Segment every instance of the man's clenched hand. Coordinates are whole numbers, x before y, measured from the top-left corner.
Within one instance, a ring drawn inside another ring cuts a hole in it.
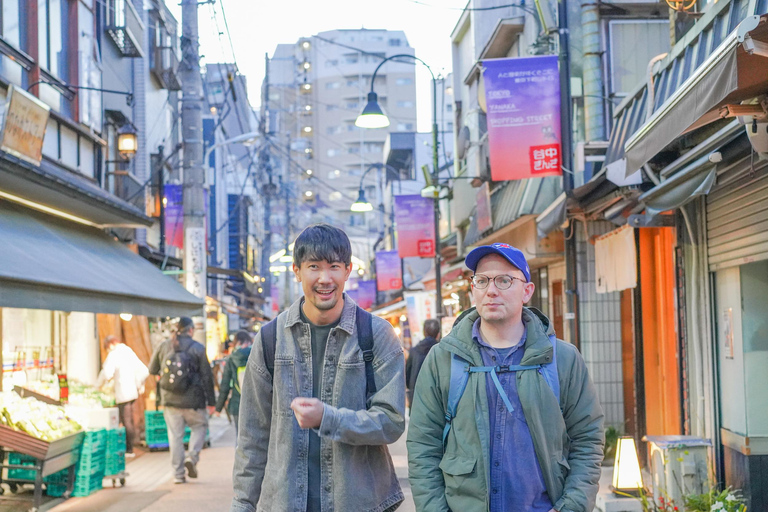
[[[297,397],[292,401],[291,406],[300,427],[305,429],[314,428],[319,428],[323,417],[324,407],[322,402],[316,398],[311,398]]]

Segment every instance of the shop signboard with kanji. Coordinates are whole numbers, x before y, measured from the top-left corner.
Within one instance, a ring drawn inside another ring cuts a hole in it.
[[[402,263],[397,250],[393,251],[382,251],[376,252],[376,267],[377,287],[378,291],[400,290],[402,287]]]
[[[418,195],[400,195],[395,197],[395,220],[397,228],[398,246],[398,253],[401,258],[414,257],[435,257],[434,203],[432,198],[425,198]]]
[[[562,160],[560,140],[561,133],[559,76],[557,56],[535,56],[535,57],[483,60],[483,68],[490,156],[491,177],[493,181],[514,180],[560,175]]]

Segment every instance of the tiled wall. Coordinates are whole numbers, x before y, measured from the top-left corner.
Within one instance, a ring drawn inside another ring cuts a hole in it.
[[[608,232],[618,227],[608,222],[588,222],[585,234],[584,223],[577,223],[578,279],[581,350],[604,410],[606,427],[613,426],[623,432],[624,416],[622,377],[620,293],[616,292],[601,294],[596,293],[595,278],[595,257],[594,244],[588,243],[587,239]]]

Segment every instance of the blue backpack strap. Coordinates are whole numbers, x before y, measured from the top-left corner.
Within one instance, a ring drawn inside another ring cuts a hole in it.
[[[274,371],[274,366],[276,347],[277,323],[277,319],[276,317],[262,326],[261,331],[261,339],[262,351],[266,367],[271,377],[273,377]]]
[[[555,335],[550,335],[549,338],[553,348],[552,362],[542,365],[540,370],[548,385],[553,392],[559,404],[560,401],[560,386],[557,365],[557,340]]]
[[[373,362],[374,357],[373,346],[374,345],[372,323],[372,315],[368,312],[357,306],[356,316],[358,335],[358,344],[362,352],[365,365],[366,383],[366,403],[368,403],[373,394],[377,391],[374,377]]]
[[[443,448],[445,448],[452,421],[456,415],[458,404],[465,390],[468,381],[470,364],[454,354],[451,359],[451,373],[447,406],[445,417],[445,424],[443,434]]]
[[[467,370],[471,373],[489,373],[495,386],[507,409],[511,413],[515,410],[511,403],[498,378],[498,373],[504,373],[535,369],[540,369],[542,365],[510,365],[508,366],[487,366],[471,367]]]

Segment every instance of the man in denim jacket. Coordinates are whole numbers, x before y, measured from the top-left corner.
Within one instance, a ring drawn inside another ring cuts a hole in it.
[[[231,512],[267,512],[296,511],[319,512],[382,512],[396,509],[404,499],[387,447],[404,433],[405,384],[403,351],[391,325],[383,319],[373,317],[374,356],[373,365],[376,391],[367,405],[365,365],[357,337],[356,304],[342,291],[351,271],[351,246],[346,233],[329,225],[319,224],[307,227],[295,240],[293,269],[305,295],[278,317],[273,378],[265,365],[261,334],[257,337],[245,370],[240,409],[240,426],[234,473],[234,495]]]

